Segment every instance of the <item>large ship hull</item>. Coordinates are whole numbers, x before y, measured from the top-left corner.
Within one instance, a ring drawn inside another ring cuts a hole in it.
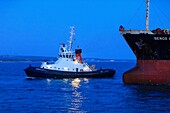
[[[124,83],[131,84],[170,84],[170,35],[168,34],[123,34],[123,36],[132,50],[135,55],[137,59],[137,63],[136,66],[123,74],[123,79]]]
[[[123,81],[128,84],[170,84],[170,75],[169,77],[170,71],[170,60],[137,60],[137,63],[135,67],[124,73],[123,77]]]
[[[24,70],[26,73],[28,77],[44,78],[53,78],[57,79],[70,78],[106,78],[113,77],[115,73],[115,70],[111,69],[102,69],[94,71],[86,72],[78,72],[62,71],[52,70],[36,67],[29,66],[29,67]]]

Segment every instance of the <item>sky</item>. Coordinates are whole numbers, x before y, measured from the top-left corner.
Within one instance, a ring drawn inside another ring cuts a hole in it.
[[[69,39],[70,26],[75,26],[75,40],[73,43],[75,47],[79,46],[83,50],[82,54],[83,58],[92,58],[115,59],[136,59],[132,51],[125,41],[121,35],[118,30],[120,25],[122,25],[127,29],[145,29],[145,0],[0,0],[0,55],[35,56],[41,56],[56,57],[58,56],[59,46],[60,43],[66,43]],[[150,0],[150,12],[149,27],[150,29],[163,28],[170,28],[170,6],[169,8],[170,0]]]

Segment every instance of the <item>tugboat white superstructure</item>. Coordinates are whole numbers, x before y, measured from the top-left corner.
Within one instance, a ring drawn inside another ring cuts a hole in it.
[[[34,67],[30,66],[24,70],[26,72],[27,76],[32,77],[49,78],[82,78],[80,77],[89,78],[98,78],[113,77],[114,73],[115,75],[115,70],[111,69],[104,69],[96,70],[93,65],[91,67],[86,63],[82,61],[82,55],[81,57],[82,49],[75,49],[76,58],[75,56],[74,58],[74,52],[72,51],[73,37],[75,33],[74,32],[74,27],[69,27],[71,28],[69,44],[69,48],[63,43],[60,45],[59,56],[58,60],[55,63],[51,64],[47,63],[49,62],[43,62],[41,66],[39,67]]]
[[[76,56],[76,58],[74,58],[74,54],[72,50],[72,46],[73,42],[72,42],[74,34],[75,34],[74,31],[74,27],[69,27],[71,28],[69,44],[69,48],[67,50],[67,45],[64,44],[64,43],[60,45],[59,56],[58,60],[53,64],[49,64],[46,62],[44,62],[41,66],[41,68],[52,70],[64,71],[79,72],[83,72],[92,71],[92,70],[87,64],[87,63],[82,62],[82,59],[81,54],[82,50],[81,49],[77,49],[75,50]]]

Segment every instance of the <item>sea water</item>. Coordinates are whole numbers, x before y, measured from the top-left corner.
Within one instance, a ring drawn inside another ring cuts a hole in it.
[[[113,78],[93,79],[84,78],[78,79],[79,78],[73,79],[27,79],[24,69],[31,64],[37,66],[41,64],[41,62],[0,62],[0,112],[5,113],[68,113],[73,113],[71,112],[80,113],[142,113],[155,113],[159,112],[168,113],[170,112],[170,85],[159,86],[161,85],[127,85],[123,83],[122,78],[123,72],[135,66],[135,61],[120,61],[104,62],[88,62],[88,64],[95,64],[97,68],[112,68],[116,70],[116,73]]]

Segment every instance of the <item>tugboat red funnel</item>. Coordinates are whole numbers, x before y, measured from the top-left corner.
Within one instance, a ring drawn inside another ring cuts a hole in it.
[[[77,49],[75,50],[76,56],[76,60],[77,58],[78,62],[83,63],[81,53],[82,53],[82,49]]]
[[[162,30],[159,28],[155,29],[157,30],[151,30],[153,31],[148,30],[149,8],[149,0],[146,0],[146,30],[124,30],[124,26],[120,26],[119,30],[137,58],[137,62],[136,66],[123,74],[123,79],[124,83],[131,84],[170,84],[170,32],[166,29]]]

